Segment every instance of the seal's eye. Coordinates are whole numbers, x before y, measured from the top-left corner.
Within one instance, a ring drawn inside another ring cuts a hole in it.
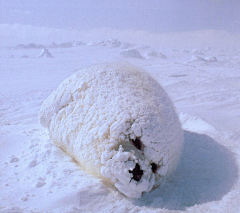
[[[140,139],[138,138],[134,139],[136,140],[132,140],[133,145],[138,149],[141,150],[142,147],[142,143]]]
[[[138,162],[133,170],[128,170],[130,171],[128,172],[133,174],[132,180],[133,179],[137,181],[140,181],[143,174],[143,170],[140,169],[140,164],[139,166]]]
[[[152,172],[155,173],[156,173],[157,167],[158,166],[154,163],[152,163],[151,166]]]

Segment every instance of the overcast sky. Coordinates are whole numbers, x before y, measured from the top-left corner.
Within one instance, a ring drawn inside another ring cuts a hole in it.
[[[197,30],[202,29],[214,29],[231,31],[236,32],[240,32],[240,0],[43,0],[39,1],[35,0],[0,0],[0,24],[25,24],[58,28],[77,29],[109,28],[122,29],[144,30],[156,32],[181,31]]]

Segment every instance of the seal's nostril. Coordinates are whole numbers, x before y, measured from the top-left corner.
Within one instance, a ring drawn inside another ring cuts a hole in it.
[[[129,173],[133,173],[133,175],[132,179],[137,180],[135,181],[140,181],[143,174],[143,170],[140,169],[140,164],[139,166],[138,162],[133,170],[129,170]]]
[[[154,163],[152,163],[151,166],[152,172],[155,173],[156,173],[157,167],[158,166]]]
[[[133,145],[138,149],[141,150],[142,147],[142,143],[140,139],[138,138],[134,139],[136,140],[132,140]]]

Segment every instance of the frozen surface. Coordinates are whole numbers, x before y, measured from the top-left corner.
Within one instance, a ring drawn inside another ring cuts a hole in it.
[[[42,49],[0,49],[0,98],[0,212],[137,212],[202,212],[240,212],[240,180],[239,176],[240,162],[240,151],[239,147],[240,137],[240,76],[239,72],[240,60],[240,50],[233,45],[217,45],[220,40],[216,41],[211,37],[207,42],[208,46],[198,44],[192,47],[183,39],[180,45],[173,48],[146,49],[131,45],[130,49],[137,49],[143,57],[151,50],[164,54],[167,58],[151,57],[144,59],[122,57],[119,53],[123,51],[122,46],[112,48],[111,45],[86,45],[67,48],[47,48],[54,58],[39,58]],[[39,124],[38,113],[43,102],[62,81],[78,70],[96,63],[101,63],[107,61],[122,61],[127,60],[134,64],[147,70],[162,86],[173,102],[179,115],[184,131],[184,141],[183,154],[175,172],[166,179],[164,184],[147,193],[143,193],[141,199],[131,199],[119,193],[117,189],[100,178],[91,175],[82,170],[71,157],[67,155],[51,141],[48,131]],[[25,54],[29,58],[22,58]]]

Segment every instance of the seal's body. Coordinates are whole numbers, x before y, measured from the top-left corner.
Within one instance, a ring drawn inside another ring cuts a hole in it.
[[[172,173],[176,167],[180,156],[183,145],[183,133],[178,118],[171,101],[166,93],[156,81],[145,72],[135,66],[119,64],[105,64],[87,68],[79,71],[63,81],[57,89],[44,102],[39,113],[40,122],[44,127],[48,127],[51,137],[67,154],[71,156],[88,172],[106,179],[111,182],[124,194],[132,198],[137,198],[141,197],[142,192],[147,192],[161,183],[164,177]]]

